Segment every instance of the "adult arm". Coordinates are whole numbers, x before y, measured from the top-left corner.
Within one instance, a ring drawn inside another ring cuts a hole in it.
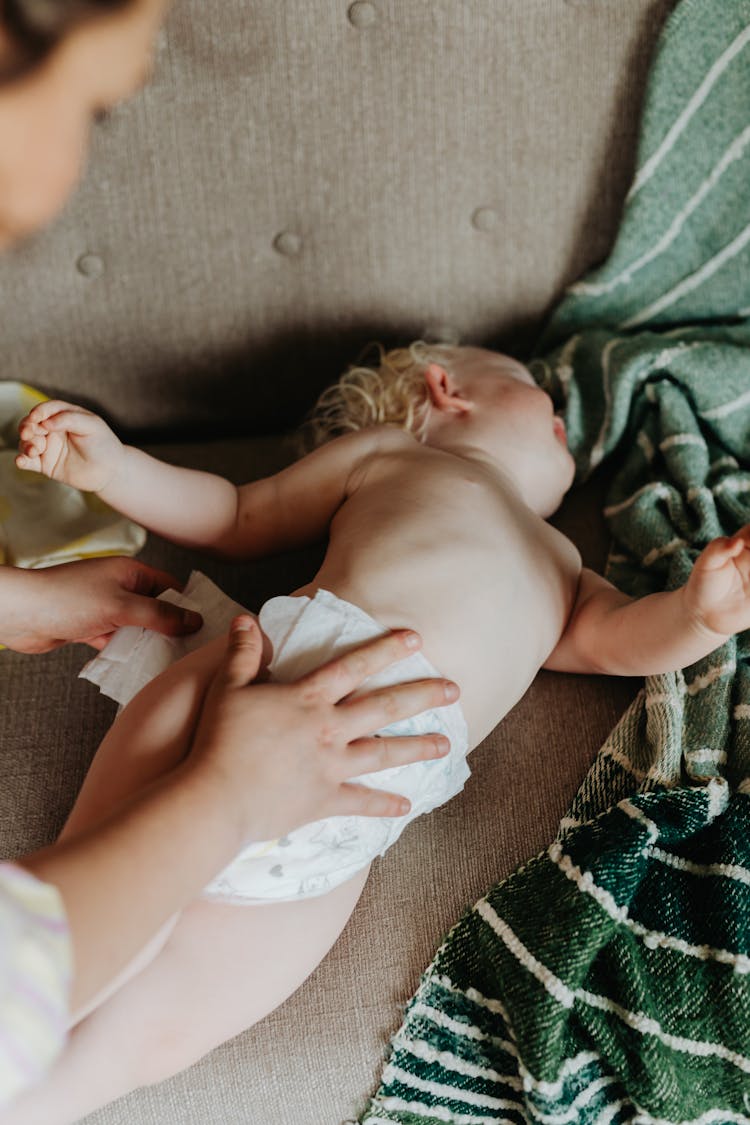
[[[171,575],[127,557],[109,557],[72,562],[40,570],[0,567],[0,644],[20,652],[37,653],[49,651],[68,642],[84,642],[102,649],[112,631],[124,625],[142,626],[169,635],[195,632],[203,624],[200,615],[156,599],[156,595],[169,588],[180,588],[181,583]]]

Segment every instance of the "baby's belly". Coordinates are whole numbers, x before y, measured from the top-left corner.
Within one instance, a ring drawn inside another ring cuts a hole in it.
[[[402,585],[401,590],[381,589],[376,579],[366,588],[350,578],[320,575],[316,583],[306,588],[308,594],[320,586],[363,609],[387,628],[413,628],[422,636],[424,657],[443,675],[455,681],[461,689],[461,704],[467,723],[471,749],[478,745],[525,693],[563,631],[570,601],[536,592],[536,598],[528,588],[505,590],[496,583],[486,583],[484,595],[480,583],[471,591],[457,589],[451,594],[439,594],[423,585]]]

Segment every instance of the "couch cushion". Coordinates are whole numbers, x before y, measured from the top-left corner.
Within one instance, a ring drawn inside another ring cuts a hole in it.
[[[126,428],[254,433],[284,428],[309,406],[317,391],[371,339],[395,340],[448,331],[472,342],[498,339],[522,351],[562,286],[606,254],[632,167],[637,119],[652,43],[674,0],[441,0],[311,3],[307,0],[181,0],[173,9],[150,86],[97,127],[86,180],[60,219],[26,247],[0,259],[0,289],[3,295],[3,354],[0,373],[79,400],[83,396]]]

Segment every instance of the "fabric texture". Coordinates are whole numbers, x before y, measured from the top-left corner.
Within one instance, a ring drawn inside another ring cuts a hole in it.
[[[414,0],[341,0],[182,0],[173,6],[157,50],[153,76],[139,95],[114,108],[96,128],[84,180],[61,217],[23,247],[0,259],[4,327],[0,378],[27,381],[74,401],[84,400],[118,428],[217,436],[278,431],[295,425],[319,394],[372,339],[387,343],[446,333],[474,341],[512,338],[512,348],[528,347],[539,319],[567,282],[604,256],[615,231],[617,211],[631,171],[637,115],[654,31],[675,0]]]
[[[18,424],[28,411],[48,396],[22,383],[0,381],[0,562],[26,568],[37,568],[102,555],[133,555],[142,549],[146,538],[144,529],[118,514],[96,496],[48,479],[37,473],[20,470],[14,465],[18,449]]]
[[[68,927],[62,901],[58,891],[15,865],[3,863],[0,867],[0,1109],[40,1079],[62,1049],[68,1026],[68,998],[72,968],[72,952]]]
[[[750,1119],[750,638],[745,632],[684,672],[650,677],[605,744],[552,845],[478,902],[449,934],[412,1000],[364,1122],[481,1124],[496,1122],[739,1123]],[[618,586],[635,595],[682,586],[701,547],[750,520],[750,6],[746,0],[683,0],[664,30],[648,90],[636,173],[615,247],[605,266],[571,289],[543,336],[534,373],[565,404],[569,437],[582,478],[613,454],[619,466],[605,510],[615,540],[607,573]]]

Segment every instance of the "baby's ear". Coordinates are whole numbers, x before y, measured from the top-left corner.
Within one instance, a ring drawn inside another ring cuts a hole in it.
[[[424,376],[432,406],[443,413],[463,414],[471,410],[471,403],[466,399],[449,373],[442,367],[435,363],[430,363],[426,369]]]

